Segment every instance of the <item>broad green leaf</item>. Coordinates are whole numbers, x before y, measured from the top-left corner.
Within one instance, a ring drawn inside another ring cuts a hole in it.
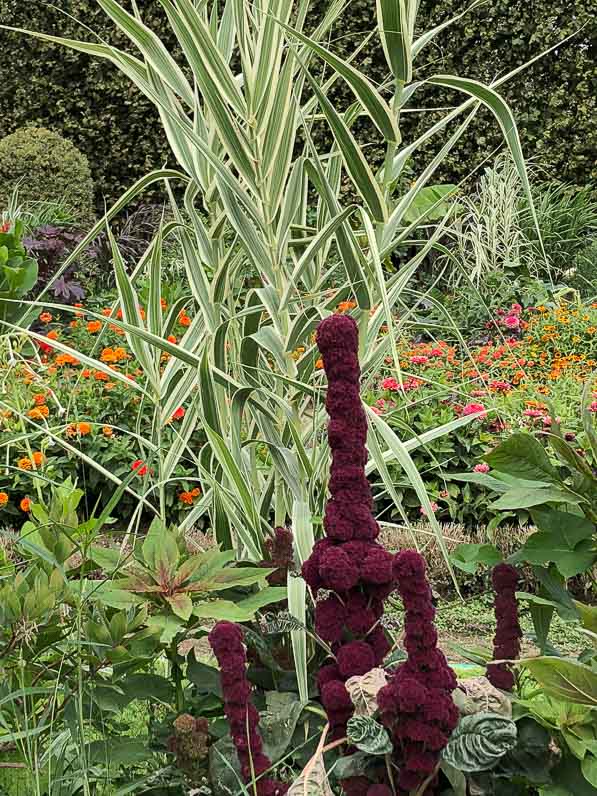
[[[390,754],[393,748],[391,739],[386,729],[375,719],[371,716],[353,716],[348,720],[346,733],[349,743],[353,745],[358,749],[372,755],[383,755]]]
[[[541,488],[518,488],[510,489],[497,500],[490,504],[491,508],[500,510],[519,509],[524,509],[542,505],[546,503],[567,503],[574,504],[580,502],[581,498],[569,491],[555,487]]]
[[[468,716],[462,717],[442,754],[443,759],[458,770],[467,773],[471,773],[489,770],[498,764],[499,760],[516,745],[517,737],[516,724],[511,720],[499,714],[489,713],[478,713]]]
[[[522,432],[513,434],[496,448],[484,457],[485,461],[496,471],[527,480],[544,482],[561,483],[557,470],[551,463],[543,446],[533,435]]]
[[[190,595],[183,593],[178,593],[171,595],[164,595],[164,599],[168,602],[174,614],[184,621],[188,621],[191,616],[193,609],[193,605]]]
[[[569,702],[586,705],[594,708],[597,707],[597,672],[586,665],[569,659],[547,656],[524,659],[517,662],[517,665],[522,666],[536,679],[547,695]]]
[[[459,544],[451,555],[451,560],[456,567],[470,574],[476,574],[480,567],[486,566],[491,568],[503,560],[501,555],[494,545],[488,544],[471,544]]]

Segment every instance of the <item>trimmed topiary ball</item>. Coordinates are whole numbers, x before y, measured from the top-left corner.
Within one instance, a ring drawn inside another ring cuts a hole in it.
[[[0,208],[7,205],[11,194],[18,185],[19,203],[46,201],[60,202],[72,212],[75,222],[83,227],[90,225],[94,215],[94,187],[87,158],[72,143],[53,131],[43,128],[32,127],[20,129],[0,140]]]

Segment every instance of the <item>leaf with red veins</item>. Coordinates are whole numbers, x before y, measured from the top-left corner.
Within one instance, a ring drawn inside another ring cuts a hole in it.
[[[191,599],[187,594],[180,592],[169,596],[165,596],[165,599],[170,606],[174,614],[185,621],[188,621],[191,615],[193,606]]]

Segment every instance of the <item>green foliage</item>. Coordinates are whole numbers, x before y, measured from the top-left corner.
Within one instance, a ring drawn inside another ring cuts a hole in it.
[[[18,300],[26,296],[36,283],[38,274],[38,266],[36,260],[28,255],[22,241],[24,229],[21,219],[10,222],[0,223],[0,330],[2,330],[2,320],[15,322],[23,312]]]
[[[417,80],[427,71],[463,73],[491,81],[557,43],[559,39],[581,29],[576,38],[538,62],[508,85],[505,92],[519,119],[526,152],[547,166],[552,176],[585,185],[594,178],[595,98],[592,89],[596,69],[591,47],[596,35],[592,0],[574,0],[571,6],[555,8],[544,0],[538,3],[513,5],[506,0],[482,5],[439,35],[426,69],[417,70]],[[31,41],[25,49],[16,34],[2,33],[0,104],[12,110],[0,118],[0,134],[5,135],[33,120],[63,134],[89,156],[99,196],[115,197],[150,169],[169,161],[169,148],[150,100],[129,86],[127,79],[114,68],[105,68],[83,53],[62,53],[51,42]],[[65,0],[58,9],[48,5],[30,6],[2,0],[0,7],[5,24],[76,38],[88,33],[74,20],[81,20],[103,40],[127,50],[130,46],[123,34],[113,29],[93,0]],[[474,130],[464,136],[444,167],[444,180],[457,182],[500,141],[487,114],[481,114],[474,122]],[[371,30],[375,0],[353,0],[349,14],[332,37],[334,52],[346,58]],[[357,61],[359,66],[374,83],[384,81],[388,68],[378,37],[371,38]],[[463,5],[453,0],[439,4],[426,0],[420,5],[425,29],[460,13]],[[176,48],[158,0],[147,0],[141,9],[145,19],[174,52]],[[373,162],[383,162],[383,148],[371,141],[371,122],[363,117],[356,120],[352,129],[359,141],[367,141]],[[408,140],[414,140],[430,122],[427,114],[405,113],[402,120]],[[353,99],[344,82],[337,80],[329,94],[335,107],[345,108]],[[427,88],[418,93],[414,108],[450,104],[437,98],[437,89]],[[313,4],[309,29],[321,18],[328,3],[321,0]],[[321,125],[315,131],[317,146],[325,148],[327,134]],[[416,156],[418,165],[429,159],[429,147]]]
[[[365,752],[370,755],[382,755],[391,753],[392,749],[392,742],[387,731],[377,720],[370,716],[354,716],[349,719],[347,726],[347,737],[349,742],[359,750]]]
[[[499,714],[489,713],[478,713],[462,718],[443,752],[443,759],[460,771],[469,773],[482,771],[493,768],[506,753],[515,747],[517,739],[517,730],[515,722]]]
[[[70,142],[57,133],[44,128],[25,127],[0,139],[0,205],[7,204],[14,189],[18,187],[20,201],[36,203],[40,201],[62,203],[67,201],[75,221],[81,225],[88,225],[93,217],[94,188],[87,158]]]

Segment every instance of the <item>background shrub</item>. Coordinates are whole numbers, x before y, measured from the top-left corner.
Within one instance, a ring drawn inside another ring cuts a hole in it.
[[[593,154],[597,143],[595,82],[597,78],[597,17],[594,13],[594,0],[562,0],[556,5],[545,0],[514,4],[507,0],[494,0],[461,19],[429,48],[424,72],[453,72],[489,81],[521,64],[579,29],[578,35],[508,83],[503,90],[516,116],[527,156],[539,159],[552,177],[581,185],[597,179],[597,166]],[[103,195],[113,198],[137,178],[169,160],[169,149],[153,107],[111,64],[37,40],[24,40],[20,34],[0,33],[0,74],[0,106],[12,111],[0,116],[0,136],[26,124],[42,124],[61,132],[90,157],[100,207]],[[51,5],[0,0],[0,18],[8,24],[75,38],[92,36],[66,14],[84,21],[101,38],[126,50],[131,47],[92,0],[64,0],[61,11]],[[488,113],[480,112],[469,133],[449,155],[441,177],[451,183],[465,176],[500,144],[500,133]],[[330,47],[346,57],[371,30],[376,0],[353,0],[340,28],[330,39]],[[421,0],[421,22],[434,24],[463,11],[459,0]],[[357,61],[373,81],[382,82],[387,75],[387,65],[375,36]],[[145,0],[142,10],[144,19],[169,44],[174,43],[158,0]],[[410,140],[429,126],[429,113],[406,112],[401,118],[406,138]],[[413,107],[430,109],[454,100],[434,88],[417,90]],[[332,95],[339,108],[353,100],[343,81],[338,81]],[[371,131],[365,119],[357,121],[354,128],[361,140],[371,141]],[[315,0],[313,15],[321,14],[328,0]],[[418,158],[425,161],[431,149],[424,148]],[[130,0],[123,0],[123,4],[130,9]]]
[[[88,160],[73,144],[57,133],[44,128],[22,128],[0,140],[0,205],[6,206],[13,191],[18,187],[19,202],[56,202],[68,205],[74,222],[83,225],[88,223],[93,216],[94,188]]]

